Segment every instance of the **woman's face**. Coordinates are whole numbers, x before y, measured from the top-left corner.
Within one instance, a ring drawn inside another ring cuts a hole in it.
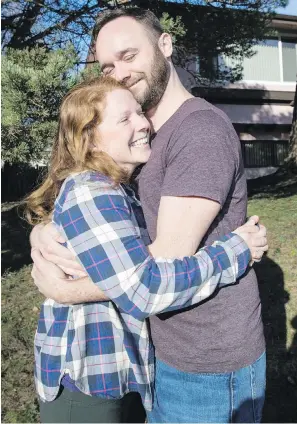
[[[151,151],[149,141],[149,135],[150,125],[143,114],[140,106],[130,92],[124,89],[116,89],[106,95],[106,106],[103,115],[103,119],[99,127],[99,142],[96,148],[110,155],[118,165],[132,173],[137,166],[148,161]]]

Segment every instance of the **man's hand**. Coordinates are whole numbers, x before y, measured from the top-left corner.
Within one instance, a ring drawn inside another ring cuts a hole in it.
[[[104,301],[109,300],[99,288],[87,277],[74,280],[66,277],[64,272],[60,268],[44,259],[39,250],[33,247],[31,252],[31,256],[34,262],[33,268],[31,274],[38,289],[45,297],[50,298],[61,304],[71,304],[89,302]]]
[[[244,240],[248,246],[251,252],[252,259],[251,263],[260,261],[264,253],[268,250],[267,233],[266,227],[262,225],[258,225],[259,220],[259,216],[252,216],[244,225],[236,229],[233,233],[240,235]]]
[[[32,231],[30,238],[32,247],[39,250],[42,255],[48,262],[48,269],[44,266],[43,268],[46,276],[50,273],[58,278],[60,274],[58,267],[63,270],[65,274],[78,277],[85,277],[87,275],[83,268],[76,260],[75,256],[65,247],[60,244],[65,242],[65,240],[58,231],[54,224],[50,223],[46,225],[37,225]],[[34,263],[38,266],[39,256],[33,255],[37,259],[33,259]],[[54,264],[58,265],[55,268]]]
[[[37,225],[33,230],[30,237],[32,247],[31,256],[34,263],[32,271],[32,276],[35,284],[39,290],[45,297],[50,298],[61,304],[71,304],[98,301],[104,301],[109,300],[104,294],[87,276],[87,274],[69,250],[60,244],[66,242],[54,225],[51,223],[46,225]],[[73,280],[69,275],[82,278]]]

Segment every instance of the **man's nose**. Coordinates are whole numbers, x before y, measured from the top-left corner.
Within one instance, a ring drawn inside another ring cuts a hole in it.
[[[117,65],[116,68],[116,72],[115,76],[116,80],[120,82],[125,83],[125,82],[130,76],[130,72],[127,68],[127,67],[121,65]]]

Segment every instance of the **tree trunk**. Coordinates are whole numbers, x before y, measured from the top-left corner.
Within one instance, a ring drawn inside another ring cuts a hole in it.
[[[294,107],[293,111],[293,115],[292,126],[289,141],[289,153],[287,161],[287,166],[292,170],[297,171],[297,82],[296,85],[296,89],[294,99],[293,107]]]

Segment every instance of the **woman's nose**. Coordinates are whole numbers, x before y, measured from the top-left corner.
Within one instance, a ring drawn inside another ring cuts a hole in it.
[[[144,115],[137,115],[136,122],[136,129],[137,131],[141,131],[143,130],[148,131],[150,127],[150,125],[148,121],[145,117]]]

